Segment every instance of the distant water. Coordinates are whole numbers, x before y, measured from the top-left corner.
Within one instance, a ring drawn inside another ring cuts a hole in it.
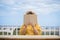
[[[0,27],[21,27],[18,25],[0,25]]]
[[[42,29],[54,29],[54,28],[59,30],[59,28],[60,26],[41,26]],[[21,27],[21,25],[0,25],[0,27]]]

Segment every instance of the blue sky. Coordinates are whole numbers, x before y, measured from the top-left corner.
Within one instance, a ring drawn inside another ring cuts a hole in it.
[[[35,12],[37,14],[38,18],[38,24],[42,26],[60,26],[60,0],[0,0],[0,25],[22,25],[24,20],[23,19],[24,14],[29,10],[31,10]]]

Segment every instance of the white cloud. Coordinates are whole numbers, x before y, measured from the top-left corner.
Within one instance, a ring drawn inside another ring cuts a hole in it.
[[[53,0],[22,0],[24,1],[20,0],[2,0],[2,4],[3,3],[7,5],[11,5],[8,7],[11,7],[10,11],[11,9],[11,13],[13,10],[14,14],[16,11],[16,14],[18,10],[21,10],[22,12],[22,9],[26,11],[27,10],[32,9],[33,10],[38,14],[45,14],[43,15],[48,14],[52,12],[57,10],[55,9],[59,10],[57,9],[60,9],[60,5],[55,3],[53,4],[52,5]]]
[[[1,2],[5,4],[10,5],[14,4],[16,2],[13,0],[2,0]]]

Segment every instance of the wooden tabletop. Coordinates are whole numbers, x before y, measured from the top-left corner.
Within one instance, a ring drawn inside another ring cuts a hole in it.
[[[56,36],[52,35],[53,36],[49,35],[9,35],[11,36],[7,35],[0,35],[0,40],[60,40],[60,36]]]

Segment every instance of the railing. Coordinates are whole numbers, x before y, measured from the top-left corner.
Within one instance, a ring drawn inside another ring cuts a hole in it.
[[[44,29],[43,28],[42,26],[43,31],[42,29],[42,31],[43,33],[41,34],[46,35],[56,35],[60,36],[60,27],[56,27],[52,26],[54,27],[48,27],[50,28],[46,27]]]
[[[19,35],[19,33],[20,27],[1,27],[0,30],[0,35]],[[59,26],[56,30],[56,27],[52,27],[54,28],[50,27],[48,28],[44,26],[40,29],[42,29],[42,35],[56,35],[60,36],[60,28]]]

